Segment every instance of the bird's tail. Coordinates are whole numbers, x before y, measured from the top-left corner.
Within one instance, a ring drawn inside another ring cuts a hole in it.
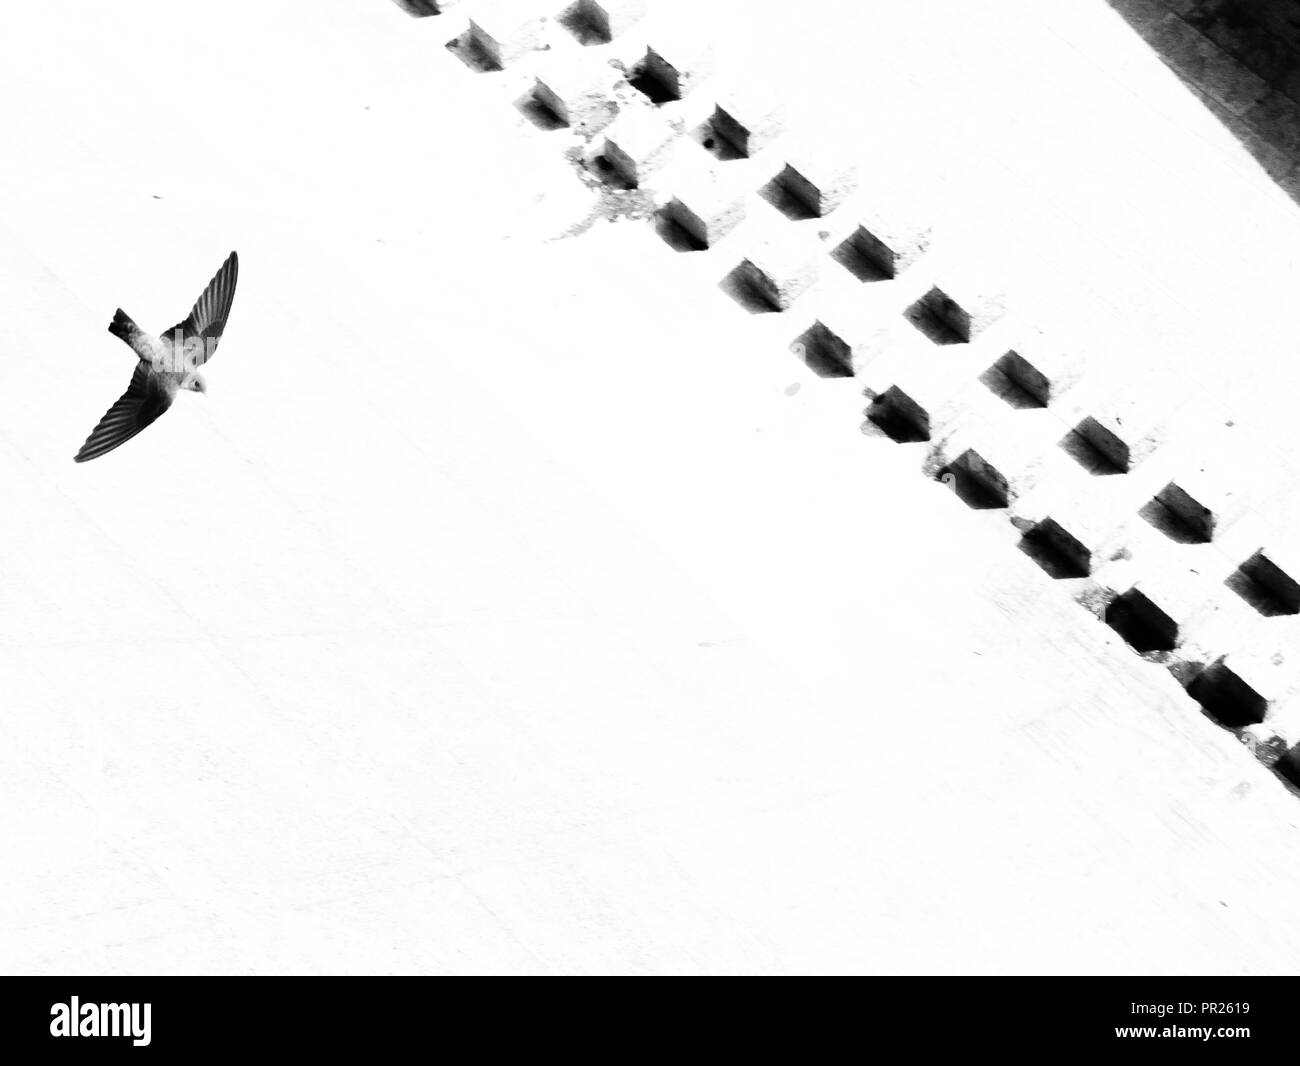
[[[113,319],[108,327],[109,332],[130,345],[134,336],[140,332],[139,327],[120,307],[116,312]]]

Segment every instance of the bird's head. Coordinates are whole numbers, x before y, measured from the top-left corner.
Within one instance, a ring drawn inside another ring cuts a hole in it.
[[[186,377],[182,387],[187,390],[202,394],[206,394],[207,388],[205,380],[197,373],[192,373]]]

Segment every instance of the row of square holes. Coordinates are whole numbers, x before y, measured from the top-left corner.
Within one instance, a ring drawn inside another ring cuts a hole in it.
[[[1228,578],[1228,585],[1264,616],[1300,614],[1300,584],[1260,553],[1256,553]],[[1184,544],[1209,544],[1214,536],[1212,515],[1174,482],[1169,483],[1139,511],[1140,516],[1171,539]],[[1054,578],[1083,577],[1091,571],[1088,549],[1049,518],[1025,535],[1025,549]],[[1089,416],[1059,441],[1061,447],[1094,475],[1114,475],[1129,472],[1127,449],[1120,440]],[[897,443],[929,440],[928,415],[901,391],[890,389],[877,399],[868,410],[868,418]],[[1016,351],[1009,351],[988,368],[979,380],[1015,408],[1048,406],[1026,371],[1033,369]],[[972,456],[957,470],[940,470],[976,484],[958,487],[976,508],[1003,509],[1008,504],[1005,481],[991,468]]]
[[[1189,683],[1188,692],[1216,722],[1236,730],[1263,720],[1267,702],[1217,660],[1208,665]],[[1227,577],[1225,584],[1263,616],[1300,615],[1300,585],[1259,550]],[[1136,588],[1117,597],[1107,608],[1104,620],[1138,652],[1166,652],[1176,649],[1178,625]],[[1052,578],[1082,578],[1091,571],[1091,552],[1052,518],[1046,518],[1024,533],[1020,546]],[[1213,533],[1212,515],[1175,483],[1168,484],[1138,514],[1175,541],[1192,544],[1211,543]],[[1130,469],[1126,447],[1089,416],[1059,443],[1093,475],[1122,474]],[[969,450],[936,475],[951,480],[959,495],[975,508],[1006,508],[1008,501],[1005,479],[979,456]],[[1034,387],[1039,376],[1020,354],[1009,350],[979,379],[1014,408],[1049,406],[1042,392]],[[896,387],[879,396],[867,416],[896,442],[929,440],[928,415]],[[1274,770],[1294,787],[1300,787],[1300,748],[1299,744],[1277,761]]]
[[[1300,585],[1261,553],[1254,554],[1225,583],[1264,616],[1300,614]],[[1157,607],[1135,590],[1116,599],[1107,612],[1107,621],[1138,650],[1173,650],[1177,628]],[[1021,547],[1053,578],[1086,576],[1091,568],[1089,550],[1049,517],[1024,534]],[[1187,543],[1209,543],[1213,532],[1206,510],[1172,482],[1143,507],[1140,514],[1172,539]],[[1094,475],[1123,474],[1131,467],[1126,444],[1088,416],[1059,443],[1064,449]],[[1041,374],[1015,350],[1003,354],[979,379],[1013,408],[1046,408],[1049,402]],[[1216,678],[1214,663],[1188,689],[1222,724],[1232,727],[1260,719],[1249,704],[1254,693],[1238,693],[1241,683],[1230,674]],[[928,414],[895,388],[878,398],[867,415],[896,441],[929,440]],[[974,506],[1006,507],[1005,479],[979,457],[967,452],[945,472],[968,481],[963,497]],[[893,277],[888,265],[862,252],[871,235],[861,228],[834,250],[833,257],[863,281]],[[759,191],[768,202],[792,219],[810,219],[818,213],[792,191],[786,169]],[[658,106],[679,97],[670,83],[645,64],[629,72],[630,84]],[[560,21],[583,44],[606,43],[609,39],[590,18],[589,5],[579,1],[566,10]],[[966,338],[938,328],[926,309],[932,291],[906,311],[908,319],[937,343],[960,343]],[[721,159],[743,158],[747,153],[717,132],[716,116],[695,132],[698,141]],[[1300,745],[1280,758],[1275,770],[1294,785],[1300,787]],[[813,335],[819,324],[801,338],[809,354],[830,339]],[[831,358],[826,367],[844,366],[844,360]]]
[[[1300,585],[1261,553],[1256,553],[1228,577],[1226,584],[1264,616],[1300,614]],[[1175,483],[1170,483],[1140,510],[1141,516],[1171,539],[1183,543],[1210,543],[1214,529],[1207,511]],[[1054,578],[1084,577],[1091,571],[1090,551],[1050,517],[1024,535],[1022,547]],[[1124,442],[1089,415],[1064,437],[1059,445],[1093,475],[1126,474],[1132,466],[1128,447]],[[982,383],[1015,409],[1048,407],[1047,380],[1022,356],[1012,349],[1001,356],[979,377]],[[889,390],[873,404],[867,416],[897,442],[929,440],[928,414],[901,392]],[[964,486],[964,495],[977,506],[1007,506],[1005,481],[977,457],[968,455],[963,469],[941,471],[975,483]],[[862,281],[883,280],[894,276],[888,265],[863,252],[871,236],[861,227],[833,251],[833,257]],[[847,345],[827,333],[818,334],[820,322],[796,341],[815,362],[819,352],[829,356],[813,368],[819,372],[852,374],[846,365]],[[792,219],[811,219],[817,213],[791,189],[787,169],[760,190],[765,199]],[[932,290],[905,311],[905,316],[936,344],[962,343],[965,339],[928,313],[932,298],[943,296]],[[1137,624],[1144,612],[1123,600],[1111,620],[1134,643],[1154,650],[1167,645],[1163,637],[1150,638],[1151,626]],[[645,75],[632,83],[657,104],[673,99],[666,86]],[[707,128],[699,131],[707,148],[725,152],[723,140]],[[838,343],[845,351],[832,352]]]
[[[1259,551],[1239,566],[1224,583],[1264,616],[1300,614],[1300,584]],[[1212,516],[1176,483],[1169,483],[1138,514],[1171,539],[1183,543],[1210,543],[1213,535]],[[1117,597],[1105,619],[1138,651],[1172,650],[1176,642],[1176,625],[1138,591]],[[1022,535],[1022,548],[1053,578],[1084,577],[1091,571],[1090,550],[1049,517]],[[1120,475],[1132,468],[1128,445],[1089,415],[1067,434],[1059,445],[1093,475]],[[1049,404],[1047,381],[1022,355],[1011,349],[1000,357],[979,377],[981,382],[1014,409],[1046,408]],[[901,392],[891,388],[874,402],[867,416],[897,442],[929,440],[928,414]],[[952,474],[959,492],[973,506],[1004,508],[1007,504],[1005,479],[970,451],[938,475]],[[848,346],[818,322],[797,341],[816,372],[849,375]],[[861,227],[831,254],[863,282],[892,278],[888,264],[863,252],[873,237]],[[816,218],[817,212],[790,187],[789,167],[759,191],[768,202],[793,220]],[[962,343],[965,339],[929,312],[931,303],[943,294],[931,291],[906,310],[905,316],[936,344]],[[1219,707],[1217,717],[1227,725],[1244,725],[1255,718],[1250,710],[1241,721],[1232,721],[1234,700],[1215,690],[1233,686],[1231,680],[1221,679],[1216,687],[1209,668],[1200,696]],[[697,138],[720,158],[741,158],[745,153],[716,133],[716,118],[697,131]],[[669,87],[643,69],[633,73],[632,84],[658,105],[675,98]],[[1295,782],[1300,785],[1300,751],[1290,755]]]

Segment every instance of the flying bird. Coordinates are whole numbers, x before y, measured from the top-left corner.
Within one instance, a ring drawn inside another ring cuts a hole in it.
[[[129,387],[100,420],[75,457],[75,462],[87,462],[116,448],[157,420],[171,405],[177,393],[182,390],[206,393],[206,383],[196,369],[211,358],[223,333],[235,291],[238,274],[238,256],[233,250],[200,296],[187,317],[161,336],[154,336],[143,330],[119,307],[107,329],[130,346],[138,359]]]

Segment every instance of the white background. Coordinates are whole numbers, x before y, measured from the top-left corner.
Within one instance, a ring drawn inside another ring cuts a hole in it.
[[[412,973],[1289,972],[1299,956],[1300,805],[1235,742],[1017,553],[996,517],[970,512],[917,472],[917,454],[859,434],[861,402],[850,382],[817,379],[782,347],[799,325],[747,316],[640,223],[598,224],[580,237],[555,240],[593,205],[555,141],[525,123],[501,82],[471,73],[441,46],[458,28],[451,18],[414,20],[383,0],[194,4],[32,4],[5,16],[11,44],[0,78],[0,467],[6,495],[0,558],[0,968],[14,972]],[[1019,304],[1094,347],[1100,373],[1204,382],[1274,449],[1293,443],[1294,333],[1296,209],[1101,0],[857,4],[718,1],[661,6],[706,41],[737,80],[766,79],[791,98],[792,121],[858,156],[874,182],[906,186],[973,264],[1007,279]],[[204,397],[183,395],[161,422],[110,456],[79,467],[70,456],[129,379],[130,353],[104,328],[119,304],[148,329],[178,321],[231,247],[241,253],[240,291]],[[1269,469],[1279,509],[1296,494],[1280,462]]]

